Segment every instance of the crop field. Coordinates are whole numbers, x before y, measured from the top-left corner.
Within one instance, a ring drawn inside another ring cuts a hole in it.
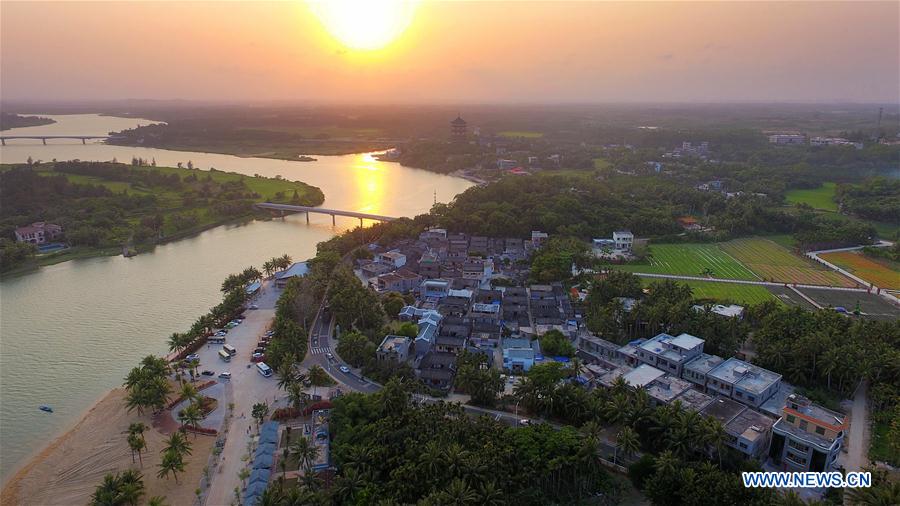
[[[855,309],[858,303],[863,316],[872,319],[891,321],[897,320],[900,316],[900,311],[884,298],[873,293],[844,291],[815,288],[801,288],[799,290],[814,300],[823,307],[842,307],[851,312]]]
[[[768,239],[755,237],[733,240],[720,245],[723,251],[753,271],[761,278],[767,281],[816,285],[854,287],[856,283],[844,276],[797,255],[780,245]]]
[[[502,131],[497,134],[502,137],[513,138],[538,138],[543,137],[544,133],[533,131]]]
[[[667,274],[743,280],[758,280],[759,278],[743,265],[723,251],[716,244],[654,244],[649,247],[647,258],[648,264],[628,264],[617,267],[632,272],[642,272],[656,274]]]
[[[849,251],[822,254],[821,258],[830,262],[879,287],[895,290],[900,289],[900,272],[887,261],[873,259],[861,253]]]
[[[732,302],[741,305],[750,305],[757,304],[771,300],[778,300],[765,286],[737,284],[733,283],[698,281],[689,280],[687,281],[682,281],[691,287],[695,299],[710,299],[719,302]]]
[[[791,190],[786,193],[786,200],[792,204],[803,203],[807,204],[816,209],[836,212],[838,209],[837,203],[833,200],[836,194],[836,184],[832,182],[827,182],[822,184],[819,188],[811,189],[801,189]]]

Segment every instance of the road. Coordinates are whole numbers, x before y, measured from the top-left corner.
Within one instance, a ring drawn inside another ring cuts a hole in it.
[[[246,318],[242,324],[229,331],[226,342],[237,349],[237,353],[229,363],[222,362],[217,353],[221,346],[211,345],[199,352],[201,359],[201,369],[211,369],[218,373],[227,370],[233,374],[229,386],[231,391],[225,405],[218,408],[228,410],[227,402],[234,403],[234,416],[226,420],[226,442],[215,469],[211,471],[211,485],[204,504],[217,506],[231,504],[234,499],[234,488],[242,486],[237,475],[245,464],[240,458],[246,453],[251,434],[255,434],[255,425],[251,416],[252,404],[265,401],[269,403],[271,411],[280,406],[281,401],[275,402],[278,391],[275,377],[265,378],[258,373],[256,367],[249,361],[259,339],[265,332],[274,318],[276,301],[281,292],[275,289],[272,280],[263,284],[261,292],[253,303],[259,306],[258,310],[245,311]]]
[[[857,388],[854,395],[849,433],[847,436],[848,452],[844,460],[844,468],[848,471],[861,471],[863,467],[870,463],[867,455],[869,447],[869,427],[867,398],[868,382],[864,379]]]

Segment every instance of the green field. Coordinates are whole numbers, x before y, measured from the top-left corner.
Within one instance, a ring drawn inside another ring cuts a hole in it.
[[[805,203],[816,209],[836,212],[838,208],[837,204],[834,199],[836,192],[836,183],[830,182],[825,182],[819,188],[813,189],[805,189],[791,190],[786,193],[786,198],[789,203],[794,204]]]
[[[606,169],[612,166],[611,162],[604,158],[594,158],[593,160],[594,168],[597,169]]]
[[[649,247],[647,258],[648,263],[640,264],[627,264],[616,267],[631,272],[641,272],[655,274],[668,274],[744,280],[760,280],[756,275],[746,267],[723,251],[715,244],[654,244]]]
[[[540,132],[532,131],[502,131],[497,134],[502,137],[513,138],[541,138],[544,134]]]
[[[695,281],[694,280],[683,282],[691,287],[695,299],[711,299],[721,302],[732,302],[741,305],[750,305],[757,304],[771,300],[778,300],[769,290],[762,286],[754,285],[744,285],[731,283],[717,282]]]

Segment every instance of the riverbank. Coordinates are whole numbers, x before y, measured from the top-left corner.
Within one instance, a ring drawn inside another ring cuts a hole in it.
[[[185,145],[162,143],[158,145],[147,145],[137,141],[119,140],[112,142],[107,141],[106,144],[114,146],[139,147],[148,147],[180,152],[191,152],[209,154],[222,154],[235,156],[243,158],[264,158],[289,161],[305,162],[312,161],[303,159],[306,155],[323,156],[336,156],[383,151],[394,147],[396,143],[391,142],[371,141],[340,140],[324,141],[312,139],[293,142],[302,145],[302,150],[293,145],[289,146],[274,145],[262,146],[243,146],[231,144],[227,146],[219,146],[207,144]]]
[[[199,482],[215,439],[207,436],[190,437],[193,455],[187,459],[185,472],[180,474],[178,484],[172,479],[160,479],[155,476],[166,436],[161,427],[156,427],[150,416],[127,412],[124,404],[125,390],[118,387],[103,396],[72,426],[26,462],[3,486],[0,505],[5,506],[38,504],[53,505],[88,504],[91,495],[106,474],[135,469],[143,473],[147,498],[157,495],[165,496],[168,504],[191,504],[194,498],[194,490]],[[131,452],[127,444],[128,426],[135,421],[141,421],[150,428],[143,434],[148,446],[143,456],[143,466],[138,462],[132,463]]]

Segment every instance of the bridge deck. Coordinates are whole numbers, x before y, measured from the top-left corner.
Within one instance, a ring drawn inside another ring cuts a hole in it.
[[[301,212],[325,214],[335,216],[344,216],[362,219],[366,219],[378,221],[392,221],[398,218],[386,216],[352,211],[348,211],[316,207],[282,204],[268,203],[262,203],[254,204],[256,208],[293,212]]]

